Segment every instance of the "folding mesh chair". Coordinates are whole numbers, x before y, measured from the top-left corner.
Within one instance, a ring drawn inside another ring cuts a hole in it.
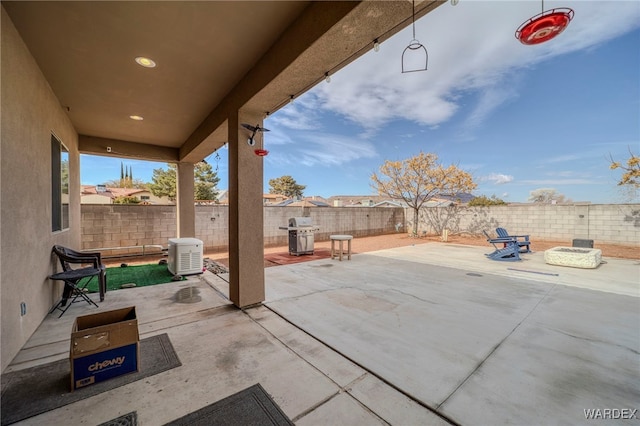
[[[62,311],[59,318],[65,313],[72,303],[84,301],[98,308],[98,305],[86,294],[86,287],[95,276],[99,280],[100,288],[106,283],[105,271],[104,267],[101,263],[100,256],[93,253],[83,254],[61,246],[55,245],[52,251],[59,259],[63,271],[49,276],[50,279],[64,281],[65,286],[61,300],[53,307],[49,313],[59,310]],[[81,265],[91,264],[91,266],[72,268],[72,264]]]

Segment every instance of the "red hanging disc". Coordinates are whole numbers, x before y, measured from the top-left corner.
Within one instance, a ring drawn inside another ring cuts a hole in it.
[[[524,23],[516,30],[515,37],[522,43],[526,45],[531,45],[543,43],[559,35],[567,26],[574,16],[574,11],[569,8],[559,8],[549,10],[535,16]]]
[[[264,156],[268,155],[269,151],[264,149],[255,149],[254,151],[257,156]]]

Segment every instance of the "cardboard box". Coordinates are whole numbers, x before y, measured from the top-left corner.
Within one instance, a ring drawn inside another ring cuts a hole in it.
[[[71,390],[73,390],[125,374],[139,371],[139,340],[138,323],[134,306],[125,308],[77,317],[72,328],[70,351],[71,375]]]

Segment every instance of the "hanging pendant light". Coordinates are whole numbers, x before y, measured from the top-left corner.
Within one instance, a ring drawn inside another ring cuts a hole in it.
[[[413,38],[404,50],[402,54],[402,73],[421,71],[426,71],[428,63],[428,54],[426,48],[415,38],[415,0],[412,0],[412,6],[413,10],[412,17],[412,24]],[[405,62],[406,59],[410,59],[412,63],[406,64]],[[422,67],[422,62],[424,59],[424,67]],[[405,57],[406,53],[410,54]]]
[[[522,44],[529,45],[539,44],[550,40],[560,34],[568,26],[574,15],[574,11],[569,8],[556,8],[544,11],[544,0],[542,0],[542,12],[523,23],[515,32],[515,36]]]

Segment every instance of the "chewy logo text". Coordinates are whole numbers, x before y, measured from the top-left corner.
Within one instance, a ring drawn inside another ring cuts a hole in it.
[[[123,357],[117,357],[113,359],[109,360],[106,360],[102,362],[97,362],[89,366],[88,370],[92,372],[98,371],[108,367],[115,366],[119,366],[123,364],[124,362],[126,357],[122,356]]]

